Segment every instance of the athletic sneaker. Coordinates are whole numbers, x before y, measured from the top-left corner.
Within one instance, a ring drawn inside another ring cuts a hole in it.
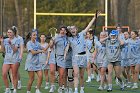
[[[44,89],[49,89],[49,83],[46,83],[46,85]]]
[[[130,88],[131,86],[131,82],[128,82],[127,84],[127,88]]]
[[[55,87],[53,86],[52,85],[49,91],[51,93],[53,93],[55,91]]]
[[[84,93],[84,90],[82,89],[81,88],[80,93]]]
[[[67,88],[64,88],[64,93],[68,93],[69,92]]]
[[[8,88],[6,88],[5,91],[5,93],[11,93],[11,90]]]
[[[37,88],[35,93],[41,93],[39,89],[38,90]]]
[[[58,89],[58,93],[62,93],[62,88],[60,86]]]
[[[55,86],[53,85],[52,84],[49,92],[52,93],[55,91]]]
[[[112,88],[109,88],[108,87],[107,92],[111,92],[112,90]]]
[[[91,77],[88,77],[88,80],[86,80],[87,83],[91,82]]]
[[[124,83],[122,80],[121,89],[122,90],[124,90],[124,86],[125,88]]]
[[[97,90],[101,91],[104,90],[104,89],[101,85]]]
[[[135,85],[134,86],[133,85],[131,89],[137,89],[139,87]]]
[[[73,93],[73,92],[72,88],[69,88],[69,92],[67,93]]]
[[[81,87],[80,92],[80,93],[84,93],[84,87]]]
[[[16,88],[15,90],[14,88],[13,93],[17,93]]]
[[[21,89],[21,81],[18,81],[18,84],[17,89]]]
[[[62,90],[66,89],[65,88],[64,84],[62,87]]]
[[[131,89],[137,89],[138,88],[138,84],[136,83],[134,83]]]
[[[28,93],[32,93],[29,91],[25,92]]]

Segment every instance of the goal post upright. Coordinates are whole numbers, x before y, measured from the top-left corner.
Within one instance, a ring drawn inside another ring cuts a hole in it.
[[[107,27],[108,26],[108,0],[105,0],[105,15],[106,13],[105,20],[105,26]],[[106,27],[106,31],[107,29]]]
[[[34,0],[34,29],[36,29],[36,15],[37,17],[36,12],[36,0]]]

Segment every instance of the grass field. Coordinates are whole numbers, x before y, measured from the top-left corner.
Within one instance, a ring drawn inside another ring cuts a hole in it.
[[[24,70],[24,66],[26,57],[26,53],[25,55],[24,53],[23,62],[21,63],[20,70],[22,85],[22,89],[17,91],[19,92],[17,93],[26,93],[26,88],[28,80],[28,75],[26,71]],[[102,91],[97,91],[98,86],[99,88],[99,83],[97,83],[94,79],[90,84],[86,83],[85,84],[85,93],[107,93],[106,90]],[[115,83],[113,83],[113,91],[110,93],[140,93],[140,88],[136,90],[126,89],[124,91],[120,91],[120,87],[118,85],[117,87]],[[0,72],[0,93],[4,93],[4,89],[5,89],[1,74]],[[49,93],[49,90],[46,90],[44,89],[45,81],[44,79],[43,82],[41,90],[42,93]],[[33,85],[33,86],[31,90],[31,93],[35,93],[35,87],[34,87],[36,83],[36,78]],[[3,59],[0,53],[0,68],[2,67]],[[85,81],[87,77],[87,76],[85,73]],[[56,84],[56,85],[58,89],[58,84]],[[57,90],[54,92],[57,93]],[[0,71],[1,73],[1,68]]]

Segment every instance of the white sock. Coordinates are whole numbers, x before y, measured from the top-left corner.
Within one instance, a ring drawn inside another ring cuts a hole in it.
[[[4,90],[8,91],[11,89],[7,88]]]
[[[78,91],[78,88],[75,88],[75,91]]]
[[[21,83],[20,79],[19,81],[18,79],[18,83]]]
[[[15,91],[16,91],[16,89],[12,90]]]
[[[88,79],[91,79],[90,75],[89,77],[88,75]]]
[[[108,87],[112,89],[112,84],[108,84]]]

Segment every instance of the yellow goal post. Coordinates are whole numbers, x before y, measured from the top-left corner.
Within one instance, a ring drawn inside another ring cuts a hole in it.
[[[34,0],[34,29],[36,29],[36,16],[92,16],[96,14],[94,13],[95,14],[87,13],[40,13],[36,11],[36,7],[37,3],[35,2],[38,0]],[[105,0],[105,13],[103,13],[100,15],[105,17],[105,25],[107,28],[108,24],[108,0]]]

